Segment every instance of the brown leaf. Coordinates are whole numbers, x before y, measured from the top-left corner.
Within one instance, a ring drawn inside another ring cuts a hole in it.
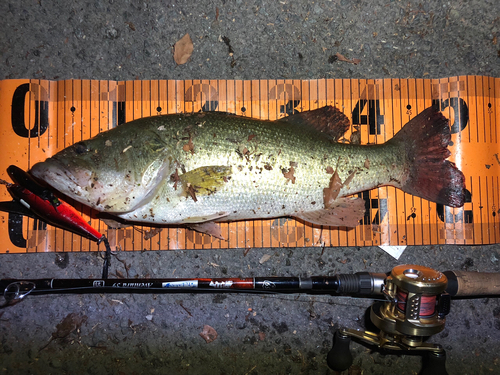
[[[349,140],[351,144],[361,144],[361,132],[359,131],[354,131],[350,136],[350,140]]]
[[[69,313],[56,327],[56,331],[52,333],[52,338],[56,339],[59,338],[65,338],[71,333],[76,330],[87,320],[87,316],[83,315],[83,317],[76,313]]]
[[[343,183],[343,185],[348,187],[350,183],[353,179],[356,173],[356,171],[352,172],[351,172],[349,176],[347,178]]]
[[[342,61],[354,64],[355,65],[359,64],[362,61],[359,59],[349,59],[345,57],[339,53],[335,53],[337,54],[335,55],[339,61]]]
[[[185,34],[180,40],[175,43],[174,48],[174,58],[175,62],[179,65],[185,64],[191,56],[193,52],[194,47],[191,39],[189,34]]]
[[[150,230],[146,230],[144,234],[144,240],[148,240],[152,238],[158,234],[164,229],[160,228],[153,228]]]
[[[125,22],[125,24],[127,24],[132,31],[133,31],[137,30],[135,29],[135,25],[131,22]]]
[[[340,191],[343,186],[342,182],[339,176],[337,170],[333,175],[330,180],[329,187],[323,190],[324,206],[327,209],[332,207],[333,203],[337,198]]]
[[[125,277],[121,271],[117,270],[116,271],[116,275],[119,279],[120,278],[124,279]]]
[[[296,179],[294,175],[294,171],[295,171],[293,166],[287,171],[289,172],[284,172],[284,170],[283,169],[283,174],[285,178],[293,182],[291,183],[294,184]]]
[[[217,337],[218,336],[216,330],[212,327],[208,325],[204,325],[203,330],[199,335],[208,343],[213,342]]]
[[[186,152],[191,152],[191,154],[194,154],[194,145],[192,141],[192,139],[190,136],[188,143],[183,145],[183,150]]]
[[[195,202],[197,202],[196,193],[197,192],[195,188],[190,184],[188,182],[187,187],[187,191],[188,193]]]
[[[247,147],[243,145],[239,145],[238,148],[238,152],[242,155],[248,155],[249,153],[249,151]]]
[[[331,166],[327,166],[326,168],[326,172],[329,174],[333,174],[334,172],[333,168]]]
[[[369,169],[370,165],[370,162],[368,158],[366,158],[364,163],[364,167],[368,169]]]
[[[174,184],[173,186],[175,190],[177,189],[177,185],[180,180],[178,172],[178,171],[177,167],[175,171],[170,177],[172,182],[173,180]]]
[[[266,262],[270,259],[271,259],[272,255],[266,254],[264,254],[259,261],[259,264],[262,264]]]

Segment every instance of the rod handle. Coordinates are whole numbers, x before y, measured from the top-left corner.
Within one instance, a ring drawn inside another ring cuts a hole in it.
[[[455,271],[445,271],[444,273],[448,280],[448,285],[446,290],[451,296],[464,297],[500,295],[500,273],[487,273],[477,272]]]

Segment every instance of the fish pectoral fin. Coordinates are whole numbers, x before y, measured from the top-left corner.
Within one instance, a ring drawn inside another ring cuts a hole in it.
[[[220,227],[220,226],[213,221],[207,221],[209,222],[205,222],[196,224],[192,224],[188,226],[189,228],[198,232],[207,234],[219,239],[224,240],[226,239],[222,236],[222,233]]]
[[[365,203],[363,199],[359,198],[351,198],[346,197],[342,198],[338,198],[331,204],[330,208],[304,212],[293,215],[307,222],[318,225],[354,227],[359,225],[359,221],[363,218],[365,211]]]
[[[221,187],[230,180],[232,172],[232,166],[203,166],[179,175],[179,181],[181,184],[185,196],[191,195],[194,200],[196,196],[209,195],[214,193]]]
[[[225,217],[229,215],[229,212],[225,212],[223,211],[221,212],[217,212],[213,214],[206,215],[200,216],[194,216],[188,217],[182,220],[181,223],[184,224],[197,224],[206,222],[215,221]]]
[[[280,122],[299,125],[307,127],[312,127],[318,131],[326,134],[332,138],[332,140],[337,141],[343,136],[350,126],[350,122],[347,116],[334,106],[326,106],[321,108],[309,111],[302,112],[291,115],[277,121]]]

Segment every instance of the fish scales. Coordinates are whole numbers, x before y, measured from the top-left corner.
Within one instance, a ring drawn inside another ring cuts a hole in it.
[[[233,220],[251,218],[285,216],[321,208],[323,204],[323,188],[327,188],[332,174],[327,172],[327,166],[337,171],[341,180],[345,181],[352,172],[356,174],[348,186],[342,188],[340,196],[376,187],[390,171],[387,166],[400,166],[394,153],[381,153],[381,146],[366,147],[332,143],[322,134],[301,126],[262,121],[232,116],[221,118],[208,113],[195,121],[200,123],[194,126],[192,116],[169,116],[157,118],[137,133],[137,137],[147,137],[145,130],[157,133],[169,149],[173,162],[188,171],[207,166],[228,166],[232,168],[231,178],[212,194],[196,194],[197,201],[173,188],[172,181],[165,181],[154,199],[155,208],[151,214],[149,205],[132,212],[120,215],[124,219],[143,221],[156,221],[172,223],[180,223],[191,217],[202,217],[219,212],[229,212],[227,219]],[[193,152],[183,150],[190,138],[193,145]],[[293,167],[293,180],[284,176]],[[364,166],[366,160],[370,160],[370,168]]]
[[[101,212],[106,212],[131,222],[178,224],[290,216],[328,225],[334,223],[324,216],[326,211],[335,211],[326,203],[325,190],[337,189],[334,201],[348,211],[350,200],[340,201],[344,197],[385,184],[405,189],[417,176],[423,183],[432,185],[441,171],[427,177],[424,168],[413,169],[412,163],[422,160],[420,148],[433,141],[414,140],[410,137],[414,129],[381,145],[356,145],[333,142],[331,138],[314,127],[298,122],[266,121],[231,115],[207,112],[198,114],[181,114],[157,116],[136,120],[100,134],[90,140],[73,145],[45,161],[34,166],[31,173],[65,194]],[[442,124],[445,119],[436,115],[434,110],[421,114],[415,129],[420,126],[435,142],[441,153],[435,158],[440,167],[448,171],[451,167],[453,183],[463,184],[461,173],[450,163],[441,166],[448,155],[449,129]],[[432,132],[422,128],[421,122],[437,127],[434,123],[440,122],[440,128]],[[449,190],[450,181],[444,181],[444,189],[438,182],[437,191]],[[424,197],[429,189],[436,196],[431,187],[426,187],[424,192],[411,192]]]

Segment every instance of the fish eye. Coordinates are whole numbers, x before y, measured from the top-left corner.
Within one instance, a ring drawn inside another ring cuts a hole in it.
[[[74,149],[76,153],[80,155],[85,153],[89,151],[87,145],[83,142],[79,142],[74,145]]]

